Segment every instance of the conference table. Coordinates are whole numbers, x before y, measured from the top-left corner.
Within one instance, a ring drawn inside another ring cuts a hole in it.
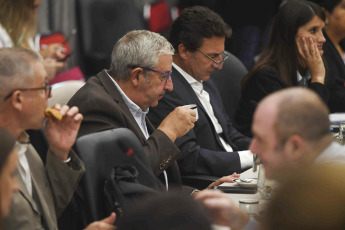
[[[255,199],[259,200],[259,213],[260,213],[264,210],[266,205],[267,205],[268,202],[269,201],[262,198],[259,192],[257,192],[254,194],[234,193],[227,193],[231,199],[235,202],[235,204],[239,205],[239,201],[242,199]],[[242,175],[239,177],[244,179],[249,178],[253,178],[258,179],[258,170],[255,172],[254,173],[252,168],[240,174]],[[221,185],[219,186],[238,186],[238,184],[234,182],[235,183],[224,183]]]

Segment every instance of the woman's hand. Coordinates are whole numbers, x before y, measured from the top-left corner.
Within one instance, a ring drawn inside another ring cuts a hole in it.
[[[298,42],[297,43],[298,51],[309,71],[312,79],[311,81],[314,82],[318,82],[324,84],[325,78],[325,69],[323,61],[321,57],[321,56],[323,52],[318,49],[316,41],[312,38],[303,37],[296,41]]]

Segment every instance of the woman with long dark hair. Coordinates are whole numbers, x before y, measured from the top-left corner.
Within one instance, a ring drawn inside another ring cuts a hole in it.
[[[308,87],[314,90],[327,102],[327,90],[325,86],[325,69],[322,57],[323,52],[322,47],[325,40],[322,31],[324,27],[325,16],[321,8],[313,2],[293,0],[281,7],[277,14],[273,23],[271,35],[268,45],[253,68],[244,78],[241,84],[242,92],[242,96],[235,119],[238,126],[239,131],[248,136],[252,136],[251,131],[251,124],[254,111],[258,102],[267,95],[273,92],[287,87],[296,86],[303,86]]]

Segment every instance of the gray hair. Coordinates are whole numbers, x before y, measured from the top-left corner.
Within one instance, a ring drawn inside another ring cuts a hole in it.
[[[40,56],[35,52],[31,50],[23,48],[2,48],[0,51],[0,92],[1,100],[8,94],[12,91],[19,88],[24,88],[34,80],[35,73],[32,67],[33,62],[41,60]]]
[[[159,57],[160,55],[167,54],[174,55],[174,49],[167,39],[157,33],[152,32],[145,30],[135,30],[130,32],[129,32],[119,40],[115,45],[112,54],[112,59],[110,67],[109,74],[116,79],[121,80],[127,79],[130,74],[130,67],[139,66],[146,68],[153,68],[158,65]]]

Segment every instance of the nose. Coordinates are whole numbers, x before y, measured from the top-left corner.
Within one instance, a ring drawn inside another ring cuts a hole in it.
[[[221,70],[223,66],[223,62],[221,62],[217,65],[218,64],[214,63],[214,67],[220,70]]]
[[[255,138],[253,138],[251,143],[249,149],[253,154],[259,154],[259,150],[257,142]]]
[[[326,42],[326,40],[322,32],[321,31],[318,35],[317,40],[318,43],[322,43]]]
[[[165,84],[164,87],[165,91],[166,90],[170,92],[173,90],[173,84],[171,76]]]

